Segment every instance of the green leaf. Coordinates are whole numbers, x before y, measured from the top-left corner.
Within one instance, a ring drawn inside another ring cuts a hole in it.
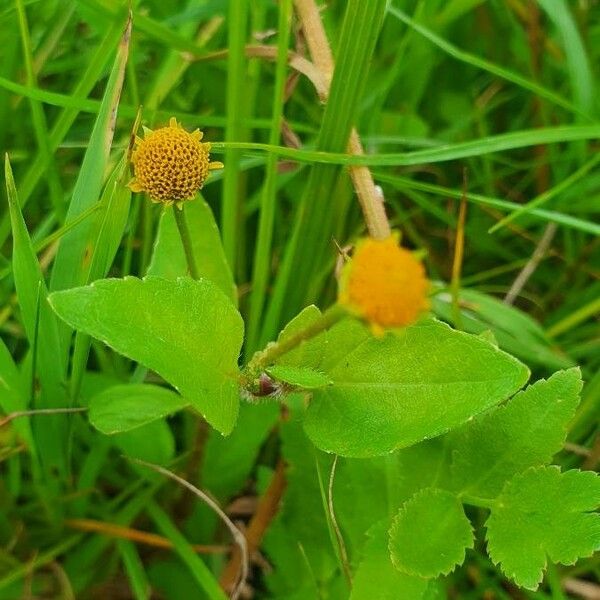
[[[413,600],[420,600],[424,598],[430,584],[427,579],[400,572],[392,565],[388,548],[388,521],[384,520],[371,527],[367,534],[369,538],[365,546],[364,555],[355,574],[350,600],[373,600],[375,588],[377,593],[377,600],[398,600],[403,598]]]
[[[330,330],[326,353],[320,368],[334,383],[329,387],[315,390],[304,423],[308,435],[320,449],[346,456],[362,457],[383,454],[441,434],[465,422],[473,416],[504,400],[520,388],[528,378],[528,369],[518,361],[480,338],[454,330],[440,322],[429,320],[396,332],[391,332],[380,338],[369,336],[365,328],[343,322]]]
[[[331,385],[332,381],[324,374],[318,371],[308,368],[280,365],[275,365],[266,369],[267,374],[276,380],[281,381],[293,386],[306,389],[315,389]]]
[[[456,567],[464,562],[466,549],[473,547],[473,534],[471,525],[465,514],[461,503],[455,495],[447,491],[433,488],[427,488],[418,492],[400,508],[392,523],[390,530],[389,548],[392,562],[397,569],[407,574],[428,578],[433,578],[450,573]]]
[[[110,150],[113,138],[118,105],[121,94],[128,54],[131,29],[130,19],[123,34],[105,91],[100,110],[97,116],[73,192],[67,215],[67,223],[76,218],[98,201],[101,195],[105,171],[108,164]],[[94,241],[92,237],[96,232],[91,222],[87,219],[66,233],[60,241],[53,268],[50,288],[54,291],[64,289],[85,283],[90,264],[86,256]]]
[[[304,341],[297,347],[281,356],[276,362],[278,365],[317,368],[322,359],[327,338],[327,333],[325,332],[317,337]],[[287,324],[278,336],[278,343],[286,339],[320,319],[322,315],[321,311],[314,305],[310,305],[306,307]]]
[[[173,435],[167,423],[163,420],[158,420],[146,424],[138,428],[118,433],[111,437],[111,441],[127,456],[163,465],[167,464],[172,460],[175,450],[175,443]],[[139,468],[143,474],[147,476],[147,470],[140,466]]]
[[[47,302],[48,293],[44,277],[31,241],[21,210],[10,163],[7,154],[5,162],[5,172],[8,202],[13,236],[13,251],[12,262],[15,284],[23,326],[31,349],[36,356],[37,368],[34,376],[39,377],[41,392],[33,408],[55,408],[65,406],[68,401],[65,386],[65,374],[66,366],[62,359],[63,354],[59,335],[58,322]],[[56,467],[64,474],[66,470],[66,453],[67,423],[64,415],[47,416],[42,424],[34,425],[34,435],[38,448],[44,448],[43,459],[48,468]]]
[[[579,558],[589,556],[600,548],[600,515],[594,512],[600,503],[600,477],[594,472],[568,471],[562,474],[557,466],[532,468],[509,481],[492,507],[491,514],[486,523],[487,530],[488,552],[494,563],[499,565],[504,573],[522,587],[535,590],[541,582],[548,558],[554,563],[574,564]]]
[[[192,407],[200,412],[211,425],[225,434],[230,433],[236,420],[239,403],[238,377],[239,373],[237,361],[243,337],[243,323],[241,317],[229,299],[210,281],[185,278],[172,281],[151,277],[142,280],[128,276],[124,279],[99,280],[91,285],[51,294],[51,303],[58,315],[71,326],[103,341],[117,351],[155,371],[175,387]]]
[[[554,454],[562,448],[567,434],[567,425],[575,413],[582,385],[580,369],[574,368],[554,374],[547,380],[538,381],[513,397],[507,404],[488,413],[450,434],[449,442],[453,450],[452,476],[454,489],[484,497],[495,497],[501,490],[507,479],[531,466],[543,465],[550,462]]]
[[[210,208],[200,195],[185,205],[185,215],[192,239],[192,249],[200,276],[214,282],[237,306],[237,292],[231,271],[227,262],[222,245],[219,231]],[[180,236],[172,210],[164,210],[161,216],[151,263],[148,270],[148,274],[171,279],[186,275],[188,270],[187,263]]]
[[[172,414],[184,408],[188,403],[180,396],[167,388],[146,384],[121,384],[106,389],[93,397],[90,402],[88,416],[92,425],[104,434],[113,434],[134,429]]]

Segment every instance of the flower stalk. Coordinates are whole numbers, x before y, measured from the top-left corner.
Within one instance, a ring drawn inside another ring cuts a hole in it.
[[[196,280],[200,278],[200,276],[193,250],[193,246],[192,239],[183,207],[179,208],[173,206],[173,212],[183,247],[190,276]]]

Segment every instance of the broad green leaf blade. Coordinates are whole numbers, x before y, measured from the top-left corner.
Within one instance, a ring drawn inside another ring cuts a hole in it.
[[[212,211],[202,196],[198,195],[197,198],[185,205],[185,215],[192,239],[192,248],[198,269],[201,276],[213,282],[237,305],[237,291],[230,268],[225,257],[220,235]],[[179,232],[175,220],[172,209],[167,209],[162,213],[151,263],[148,270],[148,274],[173,279],[187,274],[187,264]]]
[[[401,572],[427,578],[433,578],[450,573],[456,567],[464,562],[466,549],[472,548],[474,539],[471,525],[465,514],[461,503],[455,495],[447,491],[433,488],[428,488],[418,492],[400,508],[392,523],[390,530],[389,548],[393,565]]]
[[[328,333],[324,333],[312,339],[303,341],[300,345],[282,356],[276,361],[278,365],[310,367],[316,369],[322,360]],[[278,336],[278,341],[282,341],[290,337],[299,331],[309,326],[320,319],[322,315],[321,311],[314,305],[310,305],[306,307],[287,324]]]
[[[90,400],[88,417],[92,425],[101,432],[109,435],[134,429],[172,414],[186,407],[188,403],[180,396],[171,390],[158,386],[146,384],[121,384],[105,389]]]
[[[318,389],[332,384],[332,381],[324,374],[318,371],[309,368],[297,367],[282,365],[275,365],[266,369],[267,374],[274,379],[296,387],[307,389]]]
[[[580,558],[591,555],[600,548],[600,515],[595,512],[600,504],[600,478],[595,472],[568,471],[562,474],[557,466],[530,468],[524,473],[516,476],[508,482],[492,508],[491,514],[486,523],[487,531],[488,553],[495,564],[499,564],[504,573],[522,587],[535,590],[541,582],[548,558],[554,563],[573,564]]]
[[[406,447],[445,432],[504,400],[522,387],[529,375],[528,369],[518,361],[480,338],[454,330],[440,322],[429,320],[379,338],[368,335],[364,327],[341,323],[329,331],[329,341],[321,369],[334,383],[329,387],[315,390],[305,418],[305,430],[318,448],[345,456],[363,457],[387,453],[398,448]]]
[[[142,280],[130,277],[124,279],[110,279],[98,281],[89,286],[58,292],[51,295],[51,303],[58,315],[71,326],[103,341],[117,351],[155,371],[175,387],[192,407],[201,413],[210,424],[224,434],[230,433],[236,420],[239,402],[238,377],[239,373],[237,361],[243,337],[243,321],[231,301],[210,281],[184,278],[172,281],[151,277]]]
[[[548,380],[538,381],[513,397],[506,405],[497,408],[450,434],[449,441],[453,457],[452,469],[453,489],[486,498],[495,497],[509,478],[531,466],[543,465],[550,462],[554,454],[561,449],[566,438],[568,424],[576,411],[582,386],[580,369],[575,368],[553,374]]]
[[[32,351],[36,352],[37,372],[41,386],[41,392],[35,408],[54,408],[68,406],[68,399],[65,386],[65,366],[62,360],[63,354],[59,337],[57,320],[47,302],[48,294],[45,281],[23,217],[21,212],[10,163],[6,155],[5,170],[7,192],[13,239],[13,252],[12,263],[16,289],[22,321]],[[43,458],[48,468],[56,467],[64,474],[66,470],[66,418],[62,415],[47,416],[34,430],[37,446],[44,449]]]
[[[390,554],[388,548],[388,522],[384,520],[373,526],[367,534],[369,538],[365,546],[362,560],[359,565],[354,578],[350,600],[373,600],[375,588],[378,600],[396,600],[403,599],[420,600],[424,598],[430,584],[428,580],[421,577],[408,575],[397,570],[390,560]]]
[[[128,53],[131,30],[131,20],[129,19],[122,37],[105,91],[100,110],[98,114],[73,192],[67,215],[66,223],[73,220],[99,200],[102,190],[104,175],[108,162],[114,131],[117,109],[121,93]],[[86,251],[93,242],[90,237],[94,230],[90,221],[84,221],[68,232],[61,240],[54,263],[50,287],[53,291],[64,289],[85,283],[90,264],[86,259]]]
[[[175,440],[172,432],[167,424],[164,420],[157,420],[147,423],[140,427],[119,433],[111,437],[111,440],[126,456],[139,459],[158,464],[165,465],[171,461],[175,452]]]

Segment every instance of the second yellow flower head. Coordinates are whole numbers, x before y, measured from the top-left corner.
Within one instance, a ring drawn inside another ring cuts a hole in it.
[[[413,323],[429,306],[427,295],[429,286],[423,265],[409,250],[399,246],[395,235],[383,240],[367,238],[360,240],[351,259],[344,267],[340,281],[339,302],[351,312],[367,321],[371,326],[375,333],[382,333],[384,329],[402,327]]]

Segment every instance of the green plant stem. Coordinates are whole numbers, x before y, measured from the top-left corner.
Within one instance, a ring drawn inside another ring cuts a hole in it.
[[[196,280],[200,278],[198,268],[194,257],[192,239],[183,209],[173,208],[175,219],[185,253],[188,269],[192,278]]]
[[[247,365],[246,369],[246,373],[251,376],[256,374],[274,362],[280,357],[294,349],[303,342],[308,340],[327,330],[347,314],[346,310],[338,304],[335,304],[322,314],[321,318],[290,336],[270,344],[263,350],[255,353]]]

